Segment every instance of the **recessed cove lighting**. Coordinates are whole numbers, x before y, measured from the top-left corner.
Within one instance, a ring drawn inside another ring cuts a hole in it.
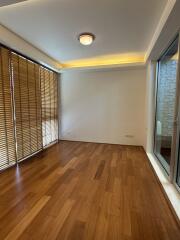
[[[83,33],[79,35],[78,39],[82,45],[91,45],[93,42],[95,38],[95,36],[93,34],[89,33]]]

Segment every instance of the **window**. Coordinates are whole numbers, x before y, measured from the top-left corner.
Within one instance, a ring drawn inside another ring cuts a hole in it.
[[[159,60],[158,63],[157,86],[156,107],[156,113],[155,136],[155,144],[154,151],[157,157],[164,168],[169,175],[170,171],[170,165],[172,153],[172,141],[174,130],[174,119],[175,111],[177,78],[178,56],[178,37],[171,45],[165,53]]]
[[[12,52],[11,57],[12,74],[14,83],[14,93],[15,115],[16,138],[17,142],[17,159],[21,160],[29,156],[42,149],[42,144],[41,121],[41,111],[40,78],[39,69],[40,69],[39,65],[32,62],[27,59],[20,56]]]
[[[43,141],[43,147],[45,147],[58,139],[58,116],[57,109],[58,111],[58,106],[57,102],[58,96],[57,92],[58,92],[57,78],[57,74],[53,73],[53,72],[42,67],[41,68],[41,86],[42,106],[42,121]]]
[[[31,156],[51,144],[57,142],[58,138],[58,75],[54,72],[27,58],[10,50],[5,47],[0,47],[0,170],[12,165]]]
[[[10,70],[9,66],[10,60],[10,51],[2,47],[0,47],[0,169],[5,168],[10,165],[15,164],[16,160],[15,147],[15,139],[14,130],[13,113],[12,84],[10,74]]]

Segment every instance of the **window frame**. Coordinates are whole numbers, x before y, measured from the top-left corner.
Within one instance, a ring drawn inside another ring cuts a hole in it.
[[[177,100],[177,104],[176,109],[177,107],[176,120],[176,134],[174,150],[174,161],[172,167],[173,170],[172,181],[178,191],[180,192],[180,187],[177,182],[178,167],[180,167],[180,29],[178,35],[179,36],[178,47],[178,61],[177,74],[177,78],[178,86],[176,100]]]
[[[180,139],[180,29],[167,45],[167,46],[164,51],[160,54],[159,58],[154,62],[156,62],[155,71],[155,86],[154,91],[155,95],[154,120],[153,142],[153,154],[155,155],[158,164],[169,181],[173,183],[177,190],[180,192],[180,185],[179,187],[176,181],[177,179],[178,165],[179,163],[180,166],[180,162],[178,163],[178,158],[180,153],[179,149]],[[171,151],[170,168],[169,173],[163,165],[158,156],[155,150],[156,136],[157,112],[158,82],[159,69],[159,65],[161,58],[165,55],[176,40],[177,38],[178,40],[178,55],[177,72],[176,77],[177,75],[176,84],[176,91],[175,110],[173,124],[173,133],[171,147]]]

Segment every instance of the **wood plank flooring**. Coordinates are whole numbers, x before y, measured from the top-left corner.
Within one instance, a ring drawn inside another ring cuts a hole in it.
[[[13,240],[52,240],[56,239],[63,240],[69,239],[74,240],[180,240],[180,229],[171,211],[147,159],[142,147],[125,146],[105,144],[88,143],[61,141],[60,143],[53,146],[32,159],[24,161],[17,167],[12,168],[0,173],[0,239]]]

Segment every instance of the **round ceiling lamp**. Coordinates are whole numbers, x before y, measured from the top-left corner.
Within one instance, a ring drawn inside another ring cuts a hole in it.
[[[95,37],[96,36],[91,33],[81,33],[78,38],[78,39],[82,45],[91,45],[93,42],[95,38]]]

